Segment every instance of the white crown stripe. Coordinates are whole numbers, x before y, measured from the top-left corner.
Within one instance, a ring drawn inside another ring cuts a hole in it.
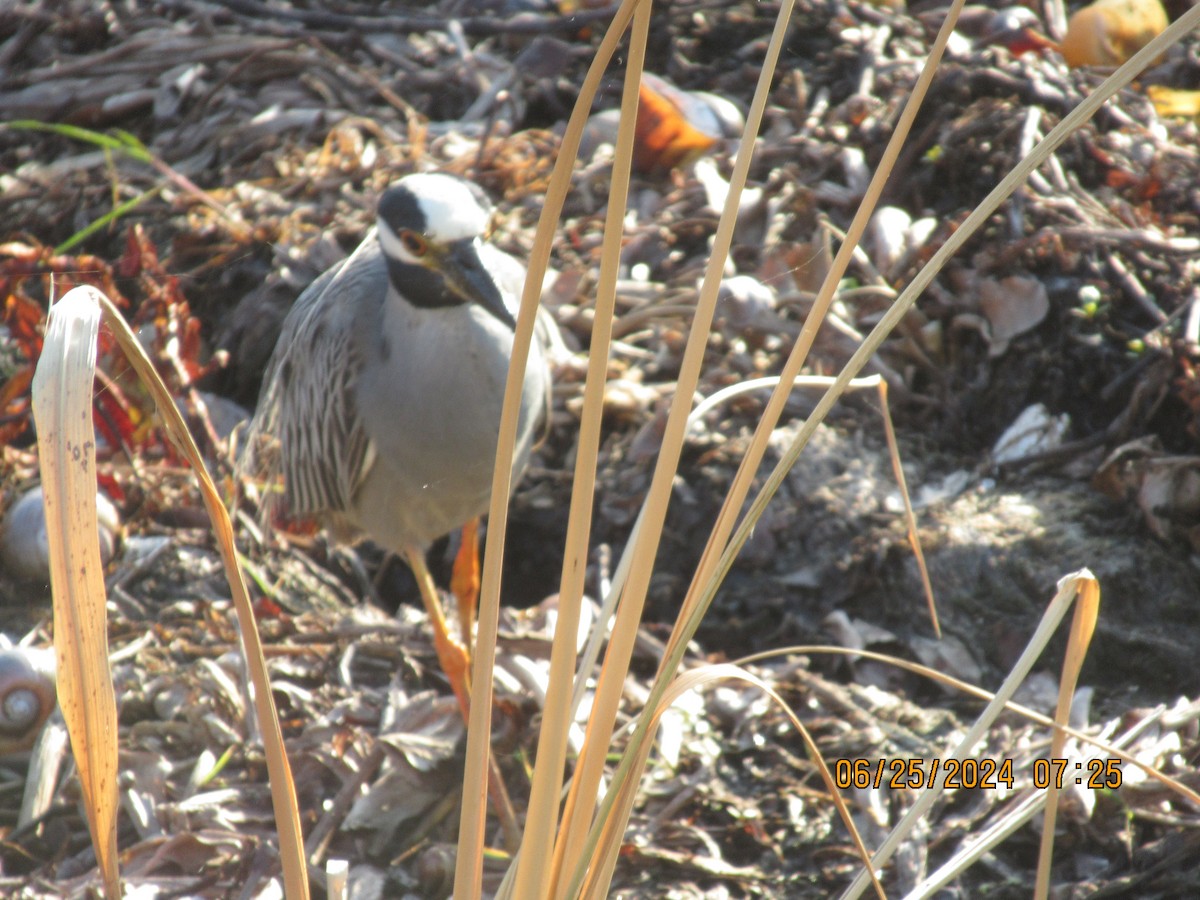
[[[419,204],[425,219],[428,238],[445,243],[481,235],[486,232],[489,222],[490,212],[464,182],[459,179],[436,173],[410,175],[404,179],[404,186],[412,192]]]

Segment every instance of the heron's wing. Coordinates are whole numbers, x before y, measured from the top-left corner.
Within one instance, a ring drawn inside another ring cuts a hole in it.
[[[386,296],[387,274],[377,242],[371,233],[350,258],[326,272],[301,295],[287,317],[268,367],[248,443],[257,473],[272,483],[282,474],[287,514],[299,517],[346,511],[370,461],[370,441],[357,412],[354,396],[363,363],[361,331]]]

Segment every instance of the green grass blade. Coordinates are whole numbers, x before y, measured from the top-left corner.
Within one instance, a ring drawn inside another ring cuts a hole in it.
[[[148,163],[152,161],[151,154],[140,140],[123,130],[118,130],[113,134],[107,134],[90,129],[63,123],[50,123],[27,119],[5,123],[8,128],[16,130],[37,131],[51,133],[86,143],[105,149],[123,152],[139,161]]]
[[[122,203],[74,234],[65,241],[55,247],[53,252],[57,255],[68,252],[93,234],[115,221],[151,197],[157,195],[161,190],[161,186],[157,186]]]

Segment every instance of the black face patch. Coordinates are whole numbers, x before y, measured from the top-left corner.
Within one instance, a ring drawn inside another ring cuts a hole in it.
[[[286,359],[280,369],[279,376],[280,382],[282,386],[286,387],[288,383],[292,380],[292,363],[290,359]]]
[[[409,264],[385,255],[389,278],[394,289],[412,305],[423,308],[434,308],[464,305],[467,300],[449,288],[443,276],[421,265]]]
[[[427,223],[419,202],[414,194],[402,184],[388,189],[381,197],[378,206],[378,217],[384,221],[395,235],[404,230],[411,230],[423,234],[427,234]]]

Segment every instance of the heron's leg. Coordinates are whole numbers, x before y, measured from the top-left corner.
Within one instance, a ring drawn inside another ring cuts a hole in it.
[[[469,654],[473,647],[473,633],[480,586],[479,549],[478,533],[479,527],[479,518],[473,518],[462,527],[460,546],[454,562],[451,580],[451,590],[457,600],[458,604],[461,639]]]
[[[470,664],[468,650],[450,635],[436,586],[426,564],[423,550],[417,546],[405,549],[405,556],[415,576],[434,631],[434,646],[443,670],[456,694],[464,720],[469,720],[469,682]],[[509,852],[516,852],[520,845],[521,833],[516,821],[515,811],[506,789],[497,763],[489,748],[489,763],[488,793],[500,820],[506,847]],[[473,534],[470,543],[474,550],[476,544]],[[468,625],[465,630],[469,640],[470,630]]]
[[[423,548],[410,546],[404,549],[404,555],[415,576],[423,602],[432,625],[435,651],[442,669],[450,682],[465,717],[469,709],[469,656],[466,648],[450,635],[447,622],[442,607],[437,588],[427,567]]]

